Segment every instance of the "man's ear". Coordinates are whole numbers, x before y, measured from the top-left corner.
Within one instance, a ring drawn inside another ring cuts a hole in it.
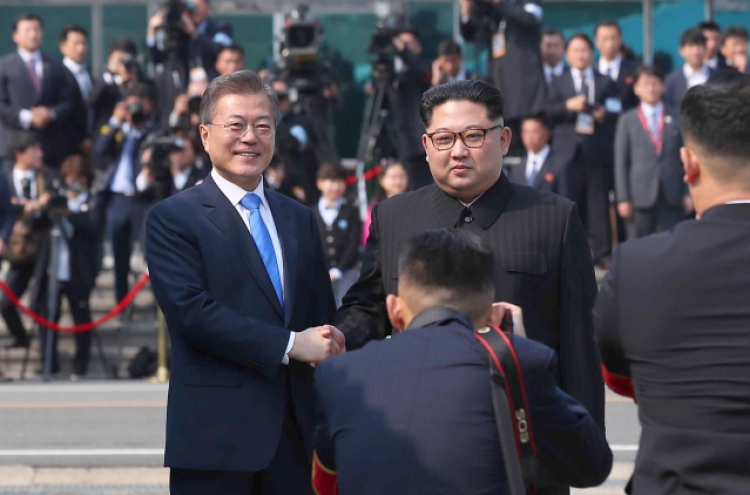
[[[405,330],[406,326],[403,311],[403,302],[398,296],[391,294],[386,297],[386,307],[389,319],[393,327],[401,331]]]
[[[505,156],[508,152],[511,143],[512,137],[512,130],[508,127],[503,127],[501,137],[502,151],[502,155]]]
[[[690,185],[695,185],[695,182],[701,177],[701,171],[700,162],[694,152],[687,147],[683,146],[680,150],[681,161],[682,161],[685,174],[684,177],[684,182]]]
[[[208,125],[204,124],[200,124],[199,128],[201,139],[204,149],[206,153],[209,153],[209,147],[208,140],[209,132]]]

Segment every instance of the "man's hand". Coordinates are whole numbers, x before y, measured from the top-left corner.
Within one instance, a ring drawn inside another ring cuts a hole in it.
[[[45,129],[50,123],[52,119],[51,114],[48,108],[43,106],[40,106],[31,108],[32,114],[32,119],[31,123],[34,128],[39,129]]]
[[[465,18],[471,16],[472,0],[460,0],[460,13],[461,17]]]
[[[174,108],[173,106],[172,114],[179,116],[180,115],[188,113],[188,106],[189,98],[187,94],[181,94],[175,98]]]
[[[3,254],[5,249],[5,243],[2,238],[1,240],[0,238],[0,257],[4,255]]]
[[[499,327],[507,310],[511,312],[513,323],[513,333],[526,338],[526,332],[523,320],[523,313],[521,307],[505,302],[495,302],[493,305],[493,320],[491,323]]]
[[[149,21],[147,31],[147,37],[150,39],[155,39],[155,34],[157,29],[162,26],[164,19],[165,11],[160,11],[155,14]]]
[[[397,36],[391,39],[394,46],[398,52],[402,52],[405,48],[406,47],[406,43],[401,39]]]
[[[686,214],[690,214],[695,212],[695,208],[694,203],[691,196],[687,195],[683,197],[683,207]]]
[[[432,81],[432,86],[436,86],[440,84],[440,82],[444,75],[444,73],[440,59],[435,59],[432,64],[432,76],[431,83]]]
[[[338,354],[345,352],[344,337],[342,333],[335,327],[328,325],[310,328],[302,332],[296,334],[294,345],[289,352],[289,358],[314,365]]]
[[[191,37],[196,37],[197,31],[195,24],[187,11],[183,11],[181,18],[181,25],[183,32],[187,35]]]
[[[571,98],[566,101],[566,109],[572,112],[581,112],[586,109],[587,101],[587,97],[584,95],[578,95]]]
[[[618,202],[617,208],[619,215],[624,219],[631,219],[633,212],[633,207],[631,202],[628,201]]]
[[[606,108],[604,107],[600,107],[593,111],[592,114],[595,120],[599,122],[601,122],[605,119],[606,115]]]
[[[127,120],[129,115],[125,102],[119,102],[115,107],[112,116],[112,118],[116,120],[121,123]]]

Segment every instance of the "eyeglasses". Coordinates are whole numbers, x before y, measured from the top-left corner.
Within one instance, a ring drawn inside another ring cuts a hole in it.
[[[228,137],[235,139],[239,139],[245,136],[248,131],[252,128],[255,136],[264,138],[272,136],[275,132],[275,128],[269,123],[259,123],[254,125],[250,123],[246,124],[237,122],[226,124],[221,123],[205,122],[206,125],[213,125],[224,128],[225,131]]]
[[[471,148],[480,148],[484,143],[488,132],[498,129],[503,129],[504,123],[499,125],[488,128],[471,128],[457,133],[443,130],[428,134],[426,134],[430,139],[434,147],[438,150],[450,150],[455,144],[457,136],[460,136],[461,140],[466,147]]]

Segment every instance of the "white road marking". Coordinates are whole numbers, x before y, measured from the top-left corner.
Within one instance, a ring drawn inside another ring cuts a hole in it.
[[[34,449],[0,450],[0,457],[67,457],[90,456],[160,456],[164,454],[164,449],[160,448],[150,449],[144,448],[142,449]]]

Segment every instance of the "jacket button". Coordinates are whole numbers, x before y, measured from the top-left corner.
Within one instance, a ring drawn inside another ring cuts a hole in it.
[[[327,242],[330,243],[334,242],[334,237],[332,236],[328,236],[326,239]]]
[[[334,255],[336,252],[337,251],[333,248],[330,248],[328,251],[329,255]]]
[[[473,222],[473,217],[469,216],[467,216],[463,218],[464,223],[468,223],[466,224]]]

